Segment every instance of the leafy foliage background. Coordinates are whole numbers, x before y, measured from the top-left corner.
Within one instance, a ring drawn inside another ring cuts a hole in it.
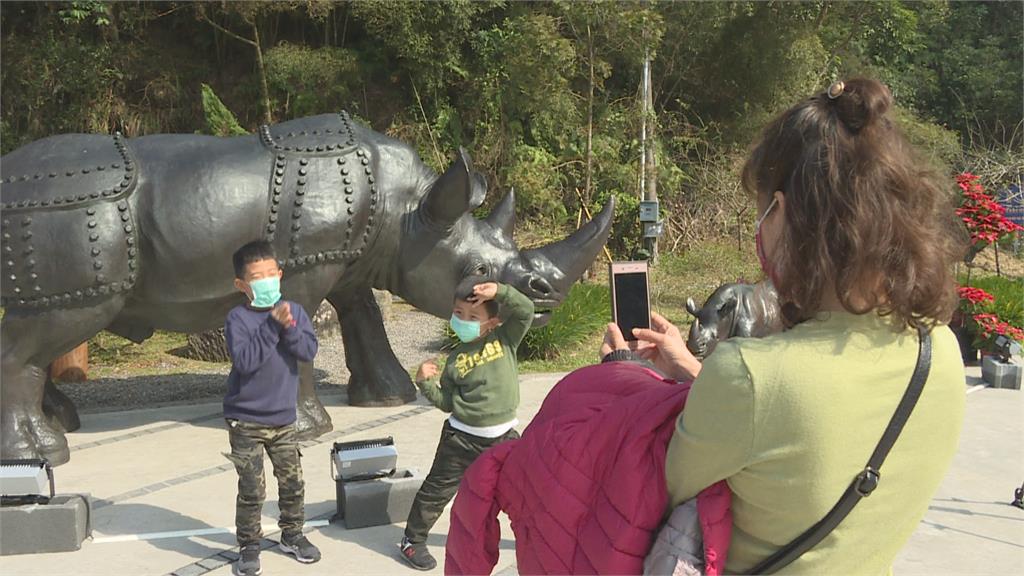
[[[166,132],[250,133],[269,116],[272,121],[346,109],[376,129],[414,144],[428,163],[441,170],[457,146],[465,146],[490,181],[491,204],[513,185],[518,193],[522,245],[560,235],[580,221],[580,203],[595,211],[613,194],[620,202],[611,247],[617,256],[627,256],[636,248],[640,113],[636,102],[644,52],[652,56],[655,140],[658,157],[658,187],[668,228],[664,248],[686,249],[708,239],[749,235],[753,215],[735,177],[745,149],[768,118],[838,78],[867,73],[888,82],[898,99],[897,120],[935,169],[951,174],[972,166],[999,164],[1022,157],[1022,3],[873,0],[858,2],[574,2],[450,1],[114,2],[88,0],[69,2],[3,2],[0,6],[0,147],[4,153],[35,139],[62,132],[122,132],[129,136]],[[586,189],[587,132],[592,125],[592,185]],[[1014,176],[1013,170],[992,168],[993,178]]]

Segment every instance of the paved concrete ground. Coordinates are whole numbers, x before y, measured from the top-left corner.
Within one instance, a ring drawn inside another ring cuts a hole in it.
[[[235,536],[221,529],[233,526],[236,475],[221,453],[229,449],[217,403],[83,416],[83,430],[68,436],[72,446],[72,462],[55,470],[58,492],[90,492],[94,500],[93,518],[94,536],[78,552],[0,557],[0,574],[37,575],[163,575],[196,576],[207,573],[217,576],[229,575]],[[895,564],[896,574],[1007,574],[1024,572],[1024,511],[1008,506],[1014,487],[1024,480],[1024,460],[1020,449],[1024,436],[1024,393],[972,388],[977,382],[969,377],[967,419],[958,456],[921,526]],[[303,567],[273,549],[261,555],[265,574],[312,576],[346,574],[415,574],[397,559],[396,544],[403,528],[398,524],[350,531],[339,525],[323,525],[335,510],[334,482],[329,477],[329,453],[331,442],[393,435],[399,448],[399,466],[428,469],[444,415],[422,403],[392,408],[367,409],[344,406],[340,398],[325,398],[336,431],[304,450],[307,516],[311,520],[310,539],[323,549],[324,561]],[[525,375],[522,380],[522,429],[560,375]],[[276,539],[276,482],[268,475],[268,502],[264,509],[265,536]],[[514,541],[506,524],[497,574],[515,574]],[[445,513],[428,540],[435,555],[441,560],[449,521]]]
[[[997,575],[1024,574],[1024,510],[1010,506],[1014,491],[1024,480],[1024,392],[1011,390],[975,389],[967,398],[965,422],[958,452],[924,519],[894,565],[894,572],[899,576],[944,574]]]

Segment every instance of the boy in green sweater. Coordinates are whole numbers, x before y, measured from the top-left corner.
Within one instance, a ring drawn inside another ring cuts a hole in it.
[[[402,556],[413,568],[430,570],[437,566],[425,543],[430,530],[454,495],[465,471],[485,450],[503,441],[518,438],[516,412],[520,401],[516,352],[533,319],[534,309],[532,301],[512,287],[471,277],[461,283],[456,291],[451,326],[461,342],[450,354],[439,384],[432,381],[440,370],[432,359],[419,367],[415,383],[430,402],[451,415],[445,422],[432,467],[415,498],[400,547]]]

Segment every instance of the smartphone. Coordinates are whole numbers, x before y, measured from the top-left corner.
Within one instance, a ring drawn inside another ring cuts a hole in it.
[[[645,260],[636,262],[614,262],[610,264],[610,278],[613,320],[618,326],[626,340],[633,341],[637,339],[632,332],[634,328],[650,328],[650,311],[648,277],[648,264]]]

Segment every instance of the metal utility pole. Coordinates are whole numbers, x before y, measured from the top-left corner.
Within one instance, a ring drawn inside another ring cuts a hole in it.
[[[656,148],[653,141],[655,124],[653,114],[653,94],[650,70],[650,57],[646,42],[646,27],[644,33],[644,39],[645,45],[640,97],[641,105],[641,135],[640,140],[641,162],[639,182],[639,191],[640,199],[644,202],[658,202],[657,181]],[[650,256],[652,262],[657,259],[658,251],[657,237],[644,234],[643,247]]]

